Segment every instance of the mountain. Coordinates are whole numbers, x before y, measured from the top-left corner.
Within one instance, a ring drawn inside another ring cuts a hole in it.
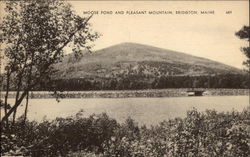
[[[159,48],[152,46],[145,45],[134,43],[123,43],[106,48],[90,53],[83,53],[82,57],[77,59],[71,54],[64,57],[63,61],[55,66],[59,71],[55,77],[68,79],[69,78],[117,78],[132,75],[139,75],[144,76],[149,78],[153,78],[163,76],[199,76],[204,75],[229,74],[242,74],[243,72],[238,69],[218,62],[203,58],[194,56],[187,54],[166,49]]]

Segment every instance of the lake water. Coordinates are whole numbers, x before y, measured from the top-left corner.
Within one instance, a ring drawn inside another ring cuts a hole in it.
[[[186,115],[186,111],[195,108],[199,111],[204,111],[207,109],[214,109],[217,111],[233,111],[231,110],[241,111],[249,105],[249,96],[208,96],[206,97],[179,97],[157,98],[98,98],[76,99],[61,99],[59,103],[54,99],[30,99],[29,104],[28,119],[40,121],[44,118],[51,120],[57,117],[65,117],[75,115],[78,111],[83,110],[84,116],[88,116],[94,113],[98,114],[99,113],[106,112],[110,117],[115,118],[119,122],[123,122],[126,118],[130,117],[134,119],[141,124],[151,125],[152,124],[157,124],[162,121],[171,118],[179,117],[183,117]],[[24,105],[19,108],[18,115],[24,110]],[[12,99],[8,102],[12,102],[15,100]]]

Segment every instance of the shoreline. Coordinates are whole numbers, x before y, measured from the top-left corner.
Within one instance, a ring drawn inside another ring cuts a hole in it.
[[[187,91],[191,89],[184,88],[180,88],[178,89],[156,89],[134,90],[119,90],[91,91],[70,91],[58,92],[59,96],[63,98],[126,98],[153,97],[188,97],[188,95]],[[205,91],[203,95],[204,96],[249,96],[250,93],[248,89],[208,89],[197,88],[196,90],[201,90]],[[30,94],[30,98],[36,98],[40,99],[47,98],[55,98],[55,95],[53,95],[53,92],[45,91],[31,91]],[[9,98],[14,98],[15,96],[15,92],[11,91],[9,93]],[[1,98],[4,98],[5,94],[4,93],[6,92],[1,91]]]

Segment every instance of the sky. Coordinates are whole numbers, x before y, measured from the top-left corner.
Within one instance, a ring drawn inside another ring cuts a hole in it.
[[[229,65],[242,69],[243,67],[242,63],[246,58],[240,50],[240,47],[248,45],[248,43],[239,39],[235,36],[235,32],[241,29],[243,25],[249,25],[248,15],[249,15],[248,1],[70,1],[76,13],[82,16],[90,16],[85,12],[94,11],[99,13],[94,15],[90,22],[92,25],[93,30],[98,32],[103,35],[94,43],[95,45],[94,50],[100,49],[117,44],[125,42],[132,42],[149,45],[181,52],[218,61],[223,63]],[[148,14],[149,11],[172,11],[173,14],[156,14],[152,15]],[[176,11],[197,11],[198,14],[176,14]],[[146,14],[128,14],[127,11],[146,11]],[[201,14],[200,11],[213,11],[215,14]],[[112,11],[112,14],[105,14],[101,11]],[[116,11],[124,11],[124,14],[115,14]]]

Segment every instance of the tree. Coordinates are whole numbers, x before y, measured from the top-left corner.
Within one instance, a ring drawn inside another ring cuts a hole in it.
[[[5,15],[0,27],[0,42],[3,46],[4,52],[5,69],[4,73],[4,81],[6,85],[5,102],[4,100],[5,108],[5,114],[0,123],[8,122],[9,117],[13,114],[13,119],[15,119],[15,113],[18,107],[32,89],[39,87],[51,86],[52,78],[55,71],[53,65],[61,61],[66,50],[71,49],[77,57],[79,56],[82,48],[90,50],[91,46],[90,43],[94,41],[99,35],[92,31],[89,21],[92,16],[88,17],[81,17],[74,12],[69,4],[64,1],[56,0],[25,0],[21,1],[5,1]],[[15,102],[8,111],[7,107],[9,91],[11,87],[16,93]]]
[[[240,39],[247,40],[249,43],[250,41],[250,27],[248,26],[244,26],[241,28],[242,29],[235,33],[236,37],[237,35]],[[250,48],[249,46],[247,47],[242,47],[241,50],[246,56],[247,58],[247,60],[242,63],[247,66],[249,69],[250,67]]]

